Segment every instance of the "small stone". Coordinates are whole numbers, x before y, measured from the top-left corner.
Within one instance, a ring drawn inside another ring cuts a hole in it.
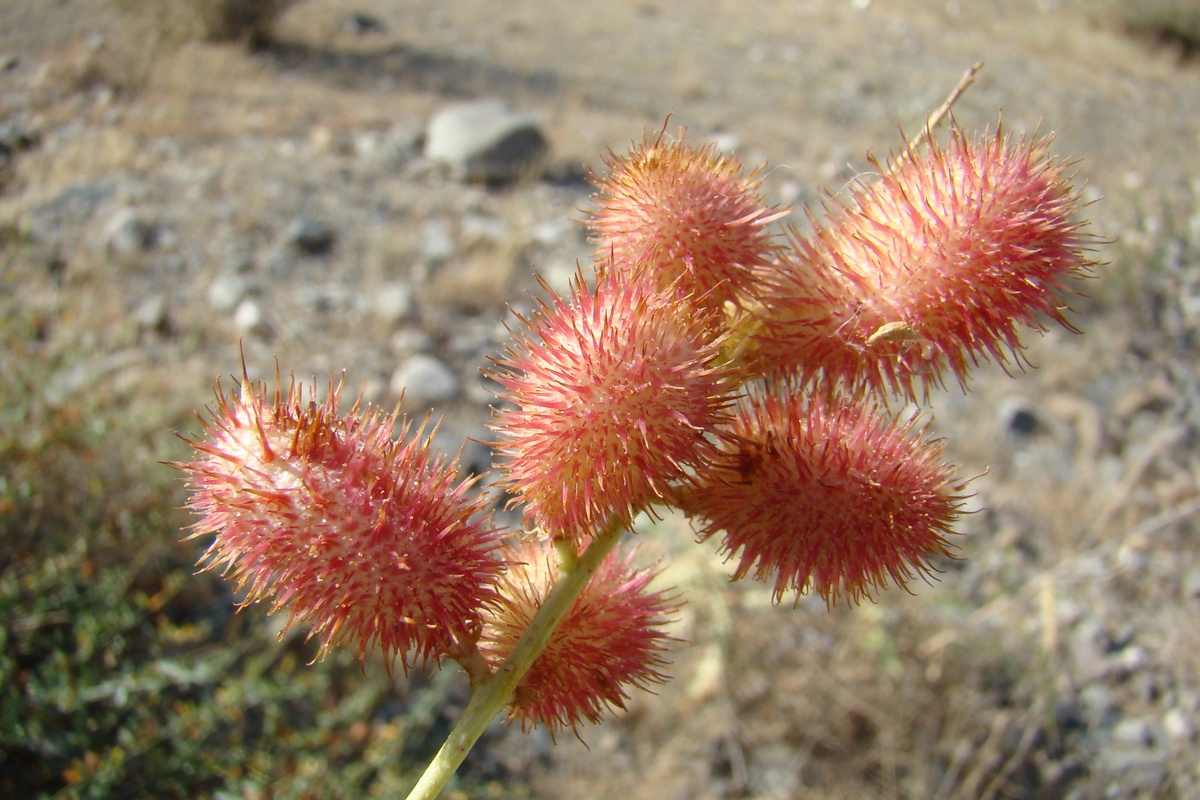
[[[245,252],[237,253],[226,259],[226,263],[228,271],[233,274],[245,274],[253,271],[255,264],[255,259],[253,255]]]
[[[1141,745],[1123,745],[1115,743],[1109,746],[1102,747],[1095,757],[1092,780],[1103,787],[1102,793],[1089,796],[1118,799],[1162,796],[1154,790],[1162,788],[1167,781],[1169,754],[1164,748],[1154,748]]]
[[[295,268],[295,249],[286,242],[277,242],[266,249],[259,258],[260,270],[275,279],[284,280],[290,280]]]
[[[402,363],[393,374],[391,381],[391,388],[394,394],[403,394],[406,406],[421,407],[432,405],[452,399],[458,394],[459,383],[455,375],[445,363],[433,356],[426,354],[415,354]]]
[[[478,182],[508,182],[533,173],[541,166],[548,152],[548,144],[536,120],[529,115],[513,111],[500,101],[487,100],[449,106],[434,115],[427,128],[425,154],[428,159],[448,165],[454,174],[464,180]]]
[[[444,221],[436,219],[426,220],[421,229],[421,253],[425,260],[436,264],[441,263],[451,258],[457,250],[457,244],[450,228]]]
[[[145,332],[166,333],[169,328],[168,307],[166,299],[161,295],[152,295],[143,299],[135,311],[134,318],[139,331]]]
[[[1044,426],[1036,412],[1023,398],[1008,397],[1003,399],[999,402],[998,415],[1001,427],[1008,435],[1018,440],[1025,440],[1037,433]]]
[[[328,254],[332,249],[336,240],[336,232],[333,226],[326,221],[301,217],[293,221],[285,233],[285,241],[303,254],[315,256]]]
[[[1111,689],[1101,683],[1093,683],[1083,688],[1079,693],[1078,704],[1081,716],[1088,728],[1094,731],[1107,729],[1115,722],[1119,715],[1117,698]]]
[[[1038,768],[1044,786],[1042,788],[1062,786],[1076,779],[1086,773],[1085,765],[1077,758],[1072,755],[1067,755],[1059,760],[1048,760],[1041,763]]]
[[[1154,729],[1151,724],[1143,720],[1135,719],[1125,719],[1116,724],[1113,729],[1113,739],[1122,744],[1148,747],[1154,745],[1156,738]]]
[[[467,245],[482,244],[496,245],[510,240],[512,236],[511,228],[505,220],[490,216],[468,213],[463,216],[461,222],[461,231],[463,240]]]
[[[492,325],[490,321],[478,318],[466,318],[457,323],[454,331],[447,340],[447,348],[452,355],[463,357],[474,362],[485,354],[494,350],[497,342],[492,335]]]
[[[1169,738],[1181,741],[1190,741],[1196,737],[1196,725],[1180,708],[1173,708],[1166,713],[1163,719],[1163,730]]]
[[[10,120],[0,124],[0,157],[32,148],[40,141],[40,133],[35,129]]]
[[[104,228],[103,237],[105,251],[111,259],[124,263],[135,263],[143,254],[154,246],[156,235],[156,226],[134,209],[124,208],[115,213]]]
[[[244,333],[265,337],[269,337],[272,331],[259,304],[251,299],[245,299],[238,305],[234,317],[234,321],[237,328]]]
[[[325,125],[317,125],[309,132],[309,143],[313,150],[320,153],[327,153],[344,154],[346,147],[346,139]]]
[[[407,356],[426,351],[433,347],[433,339],[427,332],[414,329],[402,329],[395,332],[391,338],[390,345],[393,352],[401,356]]]
[[[399,165],[406,164],[421,153],[422,140],[423,133],[419,128],[402,124],[398,124],[378,138],[372,153],[381,157],[393,165]],[[361,149],[359,155],[367,155]]]
[[[1183,593],[1185,597],[1193,601],[1200,600],[1200,567],[1193,567],[1185,572],[1181,580]]]
[[[213,309],[220,312],[231,312],[238,306],[250,291],[250,282],[244,277],[240,275],[224,275],[218,277],[210,286],[208,292],[208,302]]]
[[[1112,656],[1110,660],[1110,673],[1121,678],[1126,678],[1131,675],[1150,666],[1152,662],[1151,655],[1142,647],[1133,645],[1124,648]]]
[[[714,145],[717,151],[723,154],[730,155],[737,153],[741,145],[741,138],[735,133],[729,132],[715,133],[709,137],[709,141]]]
[[[374,295],[374,307],[375,313],[379,320],[389,327],[394,326],[408,319],[412,315],[414,304],[412,288],[405,282],[394,282],[382,286]]]

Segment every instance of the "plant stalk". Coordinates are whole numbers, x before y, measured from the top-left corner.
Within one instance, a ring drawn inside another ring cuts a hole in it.
[[[559,574],[557,580],[512,653],[490,678],[475,690],[461,718],[408,796],[407,800],[434,800],[445,787],[485,729],[509,701],[521,680],[541,652],[575,600],[604,560],[613,550],[624,532],[624,527],[614,518],[590,543],[577,560],[559,557]]]

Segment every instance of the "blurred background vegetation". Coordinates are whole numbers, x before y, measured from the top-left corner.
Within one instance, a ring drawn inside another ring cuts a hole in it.
[[[448,711],[462,706],[464,686],[450,670],[430,681],[418,675],[389,680],[378,663],[364,667],[342,653],[310,666],[317,649],[298,632],[279,643],[275,625],[257,609],[237,615],[230,586],[215,574],[193,574],[200,545],[179,541],[190,518],[179,509],[185,499],[177,475],[160,462],[185,456],[185,448],[167,432],[194,426],[177,409],[83,389],[69,398],[55,393],[67,374],[95,365],[86,352],[62,353],[46,346],[39,318],[27,313],[14,292],[3,295],[0,365],[0,690],[0,796],[104,798],[263,797],[303,797],[344,798],[401,796],[449,729]],[[509,789],[490,788],[487,774],[467,775],[464,791],[471,797],[518,797]],[[19,245],[8,242],[4,275],[9,280],[32,280]]]

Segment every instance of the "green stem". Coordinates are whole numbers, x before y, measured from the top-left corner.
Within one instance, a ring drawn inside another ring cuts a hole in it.
[[[612,552],[624,531],[624,527],[614,519],[591,542],[577,560],[562,557],[562,550],[556,547],[559,557],[559,576],[549,594],[511,654],[489,679],[475,690],[462,717],[409,795],[407,800],[434,800],[444,788],[488,725],[510,700],[516,688],[574,602],[606,557]]]

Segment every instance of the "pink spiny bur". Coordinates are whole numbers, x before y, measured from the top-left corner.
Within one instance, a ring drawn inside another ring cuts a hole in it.
[[[528,518],[555,536],[583,539],[615,516],[629,524],[637,512],[668,497],[670,485],[711,461],[716,451],[708,434],[727,418],[727,373],[714,365],[719,346],[709,338],[703,316],[642,280],[627,280],[615,271],[601,274],[593,291],[578,276],[570,299],[555,297],[541,303],[526,332],[509,349],[494,377],[505,388],[500,398],[506,402],[492,423],[502,456],[503,484],[525,507]]]
[[[331,385],[325,403],[306,400],[297,384],[267,400],[265,389],[244,380],[238,397],[228,395],[219,387],[203,440],[189,440],[201,457],[173,465],[186,473],[192,493],[189,507],[201,515],[190,537],[215,536],[200,563],[207,569],[218,569],[247,591],[243,605],[271,598],[273,612],[290,604],[289,625],[303,621],[322,642],[322,656],[329,647],[350,641],[362,658],[378,646],[388,665],[434,662],[472,650],[480,629],[482,610],[498,600],[494,586],[504,566],[496,553],[500,535],[484,515],[485,499],[467,494],[468,485],[457,480],[454,462],[436,455],[409,422],[402,425],[400,442],[391,437],[397,418],[355,408],[344,416],[339,413],[340,386]]]
[[[783,386],[783,391],[752,395],[738,406],[723,455],[723,469],[713,470],[684,497],[680,506],[698,521],[700,539],[722,536],[722,552],[739,561],[733,576],[773,581],[776,602],[789,592],[818,594],[831,603],[843,596],[852,601],[873,597],[876,590],[892,583],[902,586],[914,575],[928,574],[933,557],[948,554],[946,537],[958,515],[964,484],[954,480],[952,469],[942,463],[943,445],[927,439],[914,418],[904,422],[881,415],[873,406],[843,400],[833,404],[819,397],[805,401]]]
[[[1070,279],[1087,275],[1094,264],[1085,253],[1095,241],[1075,218],[1081,202],[1064,174],[1065,163],[1044,156],[1048,141],[1011,140],[1000,132],[973,142],[955,126],[945,148],[931,141],[927,152],[888,166],[874,162],[881,176],[852,188],[846,201],[831,201],[824,220],[810,213],[811,234],[793,233],[791,247],[782,254],[761,298],[760,325],[752,341],[753,371],[921,397],[950,373],[960,384],[980,360],[1021,361],[1020,328],[1044,330],[1046,319],[1074,330],[1064,315]]]

